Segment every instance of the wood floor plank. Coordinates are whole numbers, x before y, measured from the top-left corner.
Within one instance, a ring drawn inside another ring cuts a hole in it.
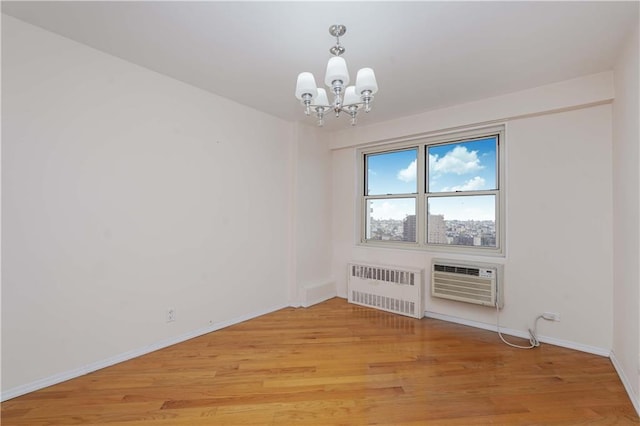
[[[609,359],[545,344],[534,350],[519,350],[503,345],[495,333],[431,319],[418,320],[349,304],[337,298],[306,309],[288,308],[208,334],[168,348],[2,403],[1,418],[3,425],[65,425],[84,424],[124,426],[167,425],[444,425],[526,424],[561,425],[590,424],[640,424],[639,420]]]

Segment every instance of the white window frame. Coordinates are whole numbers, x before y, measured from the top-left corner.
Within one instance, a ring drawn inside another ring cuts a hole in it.
[[[505,252],[505,147],[505,125],[494,126],[404,140],[390,143],[361,148],[357,150],[358,166],[358,195],[359,245],[370,247],[397,248],[452,253],[468,254],[490,256],[504,256]],[[428,174],[426,159],[427,146],[459,142],[494,136],[498,137],[496,153],[496,170],[497,190],[442,193],[426,193]],[[437,244],[427,243],[427,197],[448,197],[466,195],[496,195],[496,247]],[[366,179],[367,175],[366,162],[367,155],[377,154],[405,150],[417,147],[417,194],[366,195]],[[389,199],[395,198],[416,198],[416,242],[396,241],[386,241],[366,239],[366,210],[368,200]]]

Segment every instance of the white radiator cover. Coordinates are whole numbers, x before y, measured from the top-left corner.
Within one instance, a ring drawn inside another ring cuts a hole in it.
[[[504,304],[502,283],[503,279],[503,266],[498,264],[467,262],[442,259],[433,259],[431,267],[431,296],[492,307],[502,308]]]
[[[422,270],[395,266],[377,265],[371,265],[359,263],[349,263],[348,268],[348,302],[355,304],[374,308],[415,318],[422,318],[424,314],[424,283]]]

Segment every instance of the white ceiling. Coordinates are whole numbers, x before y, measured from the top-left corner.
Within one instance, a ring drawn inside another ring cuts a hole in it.
[[[358,68],[369,66],[375,70],[380,89],[372,112],[361,118],[359,122],[371,123],[489,97],[611,69],[622,43],[638,20],[639,2],[229,2],[99,1],[77,2],[16,2],[2,1],[2,12],[134,63],[257,109],[291,121],[302,120],[313,123],[313,119],[305,117],[294,93],[297,74],[302,71],[312,71],[319,85],[324,79],[324,70],[335,40],[328,32],[328,27],[335,23],[347,25],[347,32],[341,40],[352,80]],[[327,128],[337,128],[331,116]],[[345,119],[338,123],[340,128],[349,124]]]

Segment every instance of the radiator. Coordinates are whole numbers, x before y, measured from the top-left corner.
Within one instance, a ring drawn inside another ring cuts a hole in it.
[[[492,307],[503,307],[503,292],[501,286],[503,267],[499,265],[480,263],[471,263],[438,259],[433,259],[431,273],[431,296]]]
[[[348,265],[348,302],[421,319],[424,315],[423,274],[422,270],[390,266],[358,264],[353,263]]]

